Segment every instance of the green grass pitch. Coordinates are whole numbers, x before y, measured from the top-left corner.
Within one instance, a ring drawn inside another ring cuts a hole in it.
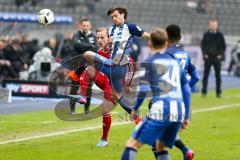
[[[0,160],[88,160],[116,160],[120,159],[126,141],[129,137],[134,128],[134,124],[125,124],[112,127],[109,134],[109,146],[105,148],[97,148],[96,145],[100,138],[101,134],[101,128],[86,131],[82,131],[54,136],[28,140],[14,143],[1,144],[1,142],[5,142],[9,140],[17,139],[65,131],[69,131],[82,128],[100,126],[101,124],[101,118],[82,122],[65,122],[57,119],[53,111],[44,111],[40,112],[27,113],[12,115],[0,115]],[[195,160],[239,160],[240,154],[240,90],[236,89],[224,91],[223,98],[217,99],[212,91],[207,98],[202,98],[200,94],[194,94],[192,100],[192,111],[193,111],[191,124],[187,130],[180,133],[180,135],[186,144],[195,150]],[[137,160],[145,160],[154,159],[149,146],[145,146],[138,151]],[[119,114],[125,114],[119,106],[114,110],[113,119],[113,123],[117,123],[123,120]],[[169,152],[173,160],[179,160],[183,158],[180,152],[175,148]],[[147,101],[142,108],[146,111]],[[210,112],[205,109],[214,108]]]

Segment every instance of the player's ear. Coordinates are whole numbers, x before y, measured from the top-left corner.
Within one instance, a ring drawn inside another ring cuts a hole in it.
[[[167,48],[169,44],[169,42],[167,41],[165,41],[165,48]]]
[[[125,13],[120,13],[121,17],[125,20]]]
[[[147,44],[149,48],[152,48],[152,44],[150,40],[149,40]]]
[[[179,42],[181,39],[181,34],[179,37]]]

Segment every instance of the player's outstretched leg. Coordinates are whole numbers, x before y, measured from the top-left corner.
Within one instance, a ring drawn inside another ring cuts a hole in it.
[[[95,53],[91,51],[86,51],[83,55],[84,57],[89,63],[94,64],[94,60],[95,60],[96,53]]]
[[[117,101],[123,108],[125,110],[130,114],[131,112],[131,107],[126,103],[122,97],[122,89],[121,82],[123,78],[126,76],[122,76],[122,78],[116,78],[112,75],[110,74],[119,74],[126,75],[123,73],[125,69],[127,73],[127,68],[120,66],[124,69],[119,69],[115,71],[116,70],[111,70],[111,67],[108,67],[104,66],[104,65],[107,60],[107,59],[91,51],[88,51],[84,53],[84,57],[88,62],[92,64],[96,63],[99,64],[103,64],[101,65],[96,65],[96,69],[99,70],[103,69],[103,71],[107,72],[103,74],[105,74],[108,76],[112,84],[113,88],[113,95],[114,97]],[[107,65],[111,65],[111,62],[110,64]],[[104,69],[102,68],[106,68]],[[109,64],[109,61],[108,62]]]

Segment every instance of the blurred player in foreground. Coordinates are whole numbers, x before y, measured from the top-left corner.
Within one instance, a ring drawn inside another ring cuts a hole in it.
[[[188,82],[179,64],[173,55],[166,52],[168,41],[167,43],[168,37],[166,31],[159,28],[155,28],[152,32],[150,36],[149,45],[151,50],[154,54],[145,61],[144,66],[146,70],[144,80],[151,84],[151,89],[153,96],[151,103],[150,110],[148,115],[146,119],[139,123],[128,142],[122,156],[122,160],[134,160],[138,149],[142,147],[144,143],[145,144],[153,145],[156,141],[157,159],[160,160],[169,160],[170,158],[166,149],[166,147],[172,148],[174,144],[176,136],[180,128],[185,117],[189,117],[190,112],[184,112],[189,110],[189,106],[184,106],[184,99],[188,99],[189,102],[191,97],[183,97],[184,94],[189,95],[190,89]],[[136,112],[132,111],[131,117],[135,117]],[[166,70],[164,72],[164,66]]]
[[[189,56],[180,45],[178,45],[179,42],[181,38],[181,30],[179,26],[177,25],[168,25],[166,29],[168,36],[168,46],[169,46],[166,52],[167,52],[175,56],[182,68],[184,73],[187,77],[188,79],[189,75],[188,77],[189,74],[191,78],[189,83],[190,87],[192,87],[198,82],[199,78],[195,67],[191,62],[191,60]],[[183,154],[184,160],[189,160],[193,159],[194,154],[193,151],[188,148],[183,142],[180,138],[181,137],[177,136],[174,145],[181,150]],[[135,112],[138,111],[145,98],[147,94],[147,89],[148,91],[150,86],[144,85],[140,85],[140,90],[138,93],[137,101],[134,107],[133,108]],[[153,144],[152,149],[155,154],[156,159],[157,158],[155,145],[154,146]],[[190,117],[185,117],[185,121],[189,121]],[[190,101],[184,102],[189,104],[185,104],[190,106],[190,102]],[[188,122],[185,122],[185,128],[188,123]],[[186,111],[189,112],[191,111]]]

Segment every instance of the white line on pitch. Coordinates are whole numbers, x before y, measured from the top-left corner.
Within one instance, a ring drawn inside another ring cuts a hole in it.
[[[0,142],[0,146],[1,145],[12,143],[21,142],[35,139],[39,139],[41,138],[57,136],[66,134],[80,132],[84,131],[88,131],[102,128],[102,126],[100,125],[98,126],[89,127],[76,129],[66,131],[62,131],[53,133],[45,134],[34,136],[27,137],[23,138],[21,138],[10,140]],[[213,111],[227,109],[227,108],[240,107],[240,103],[235,104],[227,105],[226,105],[215,107],[205,109],[201,109],[193,111],[191,112],[194,113],[199,113]],[[132,123],[129,121],[127,122],[117,122],[112,124],[112,126],[118,126]]]
[[[208,108],[204,109],[199,109],[191,112],[194,113],[198,113],[212,111],[220,110],[230,108],[236,107],[240,107],[240,103],[235,104],[227,105],[226,105],[215,107]]]
[[[97,126],[90,127],[75,129],[66,131],[62,131],[48,134],[44,134],[35,136],[33,136],[22,138],[10,140],[0,142],[0,145],[2,145],[10,143],[18,142],[27,141],[29,140],[42,138],[47,137],[57,136],[71,133],[86,131],[94,130],[97,129],[102,128],[102,125]],[[132,123],[129,121],[127,122],[121,122],[113,123],[112,127],[113,126],[117,126]]]
[[[55,122],[53,121],[32,121],[34,122],[28,121],[22,121],[24,122],[18,121],[9,121],[1,120],[0,123],[5,123],[12,124],[10,123],[14,124],[12,123],[17,124],[50,124]]]

